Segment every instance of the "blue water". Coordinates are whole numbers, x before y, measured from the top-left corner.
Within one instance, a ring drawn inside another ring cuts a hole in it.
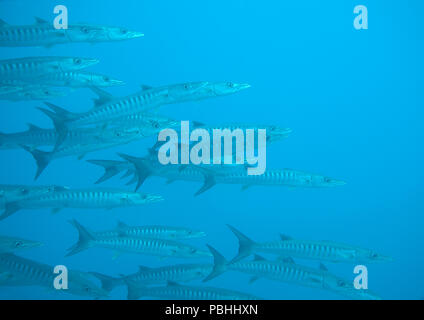
[[[232,224],[256,241],[277,240],[280,232],[299,239],[331,240],[373,249],[394,258],[392,263],[369,264],[369,289],[386,299],[420,299],[424,296],[423,217],[423,188],[422,149],[419,145],[423,138],[422,123],[422,62],[418,55],[423,46],[418,28],[419,13],[423,10],[422,2],[368,1],[223,1],[72,1],[0,1],[0,18],[13,25],[31,24],[35,15],[53,21],[53,6],[65,4],[69,11],[69,22],[123,26],[144,32],[144,38],[115,43],[61,45],[51,48],[1,48],[0,59],[46,55],[91,57],[100,59],[100,63],[86,71],[101,72],[127,82],[125,87],[108,89],[112,94],[125,95],[137,91],[141,84],[156,86],[197,80],[225,80],[251,83],[251,88],[234,95],[196,102],[164,106],[160,112],[176,119],[216,123],[240,122],[273,124],[292,128],[293,134],[285,140],[270,146],[267,153],[267,168],[290,168],[319,173],[348,181],[345,186],[326,189],[292,189],[281,187],[253,187],[243,192],[235,185],[218,185],[195,199],[192,194],[201,186],[197,183],[179,182],[169,185],[161,178],[149,178],[140,190],[163,195],[166,201],[137,208],[89,211],[67,209],[53,216],[48,210],[22,211],[0,223],[0,233],[45,242],[44,246],[18,254],[51,265],[65,264],[69,268],[115,275],[136,272],[139,265],[158,266],[188,261],[175,259],[161,260],[154,257],[126,254],[113,261],[111,250],[93,248],[65,259],[66,249],[77,241],[77,233],[67,221],[74,217],[94,231],[113,228],[119,219],[133,225],[150,224],[184,226],[207,231],[207,238],[189,242],[202,247],[208,242],[229,258],[237,253],[237,241],[224,224]],[[333,293],[263,279],[248,285],[248,275],[231,272],[214,279],[209,285],[242,291],[269,299],[344,299]],[[85,162],[69,157],[52,162],[36,183],[66,185],[72,187],[91,187],[103,170]],[[34,108],[42,104],[37,102],[1,102],[0,132],[25,131],[28,121],[43,127],[52,127],[51,121]],[[4,184],[32,184],[36,168],[32,156],[21,150],[0,151],[0,182]],[[66,299],[79,297],[60,294],[36,287],[1,287],[0,299]],[[117,159],[116,151],[142,156],[156,139],[152,138],[88,155],[86,159]],[[87,111],[92,105],[93,93],[87,89],[80,89],[68,96],[51,101],[71,111]],[[369,29],[358,31],[353,28],[353,7],[359,4],[367,5],[369,13]],[[327,264],[330,271],[353,281],[353,264]],[[124,183],[116,177],[102,186],[125,188]],[[113,299],[125,298],[125,288],[119,287],[110,294]],[[301,262],[316,267],[316,262]]]

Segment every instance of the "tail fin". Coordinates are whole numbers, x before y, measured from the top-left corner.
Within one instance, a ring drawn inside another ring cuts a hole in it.
[[[37,108],[49,117],[52,121],[58,135],[56,143],[53,150],[57,150],[64,141],[67,135],[68,131],[67,122],[73,118],[73,113],[66,110],[57,106],[47,102],[44,103],[55,112],[44,108]]]
[[[123,280],[120,278],[116,278],[99,273],[95,272],[89,272],[101,281],[102,290],[103,289],[109,292],[113,290],[117,286],[125,284]]]
[[[227,270],[227,263],[228,263],[224,257],[215,249],[211,246],[207,245],[208,248],[211,252],[213,256],[214,260],[214,264],[212,272],[203,280],[203,282],[207,282],[223,273]]]
[[[66,255],[67,257],[70,256],[74,255],[92,246],[91,241],[95,240],[95,239],[86,228],[85,228],[74,219],[69,222],[78,230],[79,234],[79,238],[77,243],[67,250],[69,250],[69,251]]]
[[[102,177],[99,178],[95,183],[95,184],[99,184],[113,177],[118,174],[121,170],[120,170],[116,167],[123,162],[118,161],[108,160],[87,160],[87,162],[103,167],[105,171]]]
[[[239,251],[237,256],[232,259],[230,263],[236,262],[243,259],[243,258],[247,257],[251,254],[252,254],[255,243],[255,242],[250,239],[235,228],[230,225],[227,225],[234,234],[238,239],[239,243]]]
[[[119,156],[125,160],[133,164],[136,170],[137,182],[137,184],[135,190],[136,192],[142,184],[143,184],[147,177],[151,175],[151,170],[146,163],[146,160],[143,158],[139,158],[120,153],[118,153]]]
[[[5,204],[5,208],[4,212],[0,215],[0,220],[2,220],[10,216],[21,209],[18,203],[19,202],[10,202]]]
[[[44,170],[48,165],[51,159],[51,157],[50,157],[52,153],[30,148],[26,146],[22,145],[21,146],[21,147],[32,155],[35,160],[37,165],[37,169],[36,174],[33,180],[37,180],[38,178]]]

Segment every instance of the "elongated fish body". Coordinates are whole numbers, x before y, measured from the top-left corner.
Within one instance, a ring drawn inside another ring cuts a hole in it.
[[[261,300],[259,298],[249,294],[219,288],[209,287],[203,287],[185,286],[170,282],[167,286],[161,287],[139,287],[129,286],[128,293],[128,299],[133,300],[142,297],[152,297],[167,300]]]
[[[378,254],[374,251],[353,246],[329,241],[318,241],[296,240],[281,234],[281,241],[277,241],[260,243],[252,240],[232,226],[228,225],[230,229],[238,239],[239,243],[239,255],[232,261],[238,261],[248,256],[253,253],[258,253],[275,254],[284,257],[290,257],[323,261],[338,262],[352,262],[357,263],[362,262],[385,261],[391,261],[391,258]]]
[[[70,156],[77,156],[81,159],[87,153],[129,143],[137,139],[145,137],[147,131],[137,128],[116,128],[114,129],[97,131],[91,136],[88,137],[84,142],[62,145],[56,150],[49,152],[39,150],[23,145],[20,146],[32,155],[36,162],[37,168],[35,179],[36,180],[52,160]]]
[[[146,285],[165,284],[170,281],[175,282],[186,282],[203,279],[213,270],[213,265],[209,264],[182,264],[156,268],[151,268],[140,266],[139,268],[139,272],[122,278],[123,282],[128,282],[133,285]]]
[[[381,261],[385,260],[389,261],[389,258],[386,259],[382,256],[370,250],[331,241],[317,241],[297,240],[292,239],[286,240],[263,243],[255,243],[252,251],[256,252],[274,254],[296,258],[316,260],[320,261],[339,262],[365,263],[366,262]]]
[[[47,186],[39,186],[17,185],[0,185],[0,208],[3,209],[6,203],[19,201],[22,200],[38,196],[49,193],[51,193],[67,189],[66,187],[53,185]]]
[[[115,86],[124,85],[124,82],[110,77],[105,75],[83,72],[67,71],[69,72],[54,73],[48,74],[41,76],[33,80],[37,83],[41,85],[47,86],[68,87],[77,88],[93,86],[100,87],[108,87]]]
[[[4,94],[0,94],[0,100],[5,100],[17,102],[18,101],[24,101],[45,100],[50,99],[58,97],[62,97],[68,95],[67,91],[51,89],[51,88],[40,86],[28,86],[16,91]]]
[[[39,209],[50,208],[56,211],[66,208],[93,209],[108,209],[120,207],[127,207],[143,205],[149,203],[163,200],[162,196],[115,190],[99,189],[95,190],[91,189],[85,189],[73,190],[69,189],[45,194],[17,201],[6,203],[4,211],[0,218],[3,219],[22,209]]]
[[[195,129],[203,129],[207,131],[212,138],[213,136],[213,130],[228,130],[233,131],[239,129],[243,131],[244,135],[246,135],[246,130],[253,129],[256,137],[258,134],[258,130],[262,129],[266,130],[266,136],[267,144],[275,142],[283,139],[288,137],[293,131],[289,128],[284,128],[272,125],[242,124],[244,123],[227,123],[229,124],[211,125],[204,125],[202,124],[195,127]],[[254,148],[257,148],[256,144]]]
[[[18,202],[20,207],[29,209],[48,208],[101,208],[111,208],[141,205],[163,199],[159,196],[155,196],[147,194],[143,194],[124,191],[119,191],[102,189],[94,190],[90,189],[82,190],[73,190],[69,189],[52,193],[45,194],[24,200]]]
[[[206,257],[210,256],[209,252],[200,250],[192,246],[187,245],[168,240],[149,238],[123,237],[121,236],[116,238],[104,237],[97,237],[93,240],[91,245],[97,247],[101,247],[115,250],[115,251],[132,253],[150,255],[162,257],[187,258],[193,258]]]
[[[23,80],[40,76],[51,73],[78,70],[91,66],[99,62],[97,59],[90,59],[75,57],[27,57],[23,58],[4,60],[0,60],[0,82],[5,80],[7,81],[15,79],[18,80]]]
[[[0,235],[0,254],[2,253],[19,251],[23,249],[28,249],[40,246],[43,244],[40,242],[29,240],[24,239],[15,237],[3,236]]]
[[[89,280],[88,275],[78,271],[69,270],[68,277],[68,290],[54,290],[54,279],[58,276],[54,272],[54,267],[27,259],[19,257],[10,253],[4,253],[0,255],[0,271],[6,275],[0,285],[11,286],[39,286],[47,288],[57,292],[64,292],[80,296],[87,296],[95,298],[103,297],[107,297],[107,292],[97,287],[94,283]]]
[[[75,220],[70,221],[79,233],[79,240],[70,250],[67,256],[70,256],[91,247],[101,247],[111,249],[118,252],[124,252],[150,255],[162,257],[191,258],[207,257],[211,256],[210,252],[201,250],[192,246],[173,241],[160,239],[119,236],[112,238],[108,236],[104,237],[90,232]]]
[[[113,124],[117,126],[111,129],[93,128],[79,128],[68,131],[61,148],[77,145],[98,144],[115,140],[121,144],[120,140],[124,141],[127,137],[130,142],[134,139],[152,136],[164,128],[173,127],[176,123],[176,121],[164,117],[160,118],[152,116],[153,117],[142,117],[134,119],[121,119]],[[28,124],[28,129],[25,131],[7,134],[5,133],[0,133],[0,149],[14,149],[21,148],[22,145],[29,147],[32,149],[47,146],[54,146],[58,138],[58,134],[56,130],[52,129],[47,129],[38,127],[32,124]]]
[[[122,222],[118,222],[117,228],[113,230],[98,232],[94,233],[96,238],[101,237],[110,237],[112,238],[121,236],[141,238],[153,238],[167,240],[173,240],[190,239],[197,238],[206,236],[204,232],[194,230],[182,227],[172,227],[156,225],[144,226],[129,226]]]
[[[40,18],[36,18],[36,23],[32,25],[12,26],[3,21],[0,21],[0,46],[7,47],[42,47],[51,47],[58,44],[63,44],[67,43],[80,42],[94,43],[99,42],[107,42],[131,39],[144,36],[141,32],[132,31],[125,28],[116,27],[85,25],[68,25],[68,29],[55,29],[53,25],[53,21],[49,22]]]

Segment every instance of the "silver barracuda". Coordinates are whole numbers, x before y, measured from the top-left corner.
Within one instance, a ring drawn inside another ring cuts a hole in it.
[[[151,268],[143,266],[139,266],[138,272],[128,275],[119,277],[113,277],[94,272],[92,274],[99,278],[102,284],[102,288],[108,292],[119,286],[128,286],[151,285],[166,284],[170,281],[179,282],[188,282],[198,280],[202,280],[212,272],[213,265],[209,264],[181,264],[175,265],[155,268]]]
[[[195,197],[208,190],[217,184],[238,184],[242,185],[242,190],[258,185],[269,186],[281,186],[311,188],[319,188],[340,186],[345,184],[345,182],[324,176],[290,169],[268,170],[263,175],[248,175],[245,166],[241,165],[239,166],[231,165],[227,167],[224,165],[214,165],[204,166],[188,165],[184,166],[178,165],[162,165],[155,157],[154,152],[146,157],[135,157],[124,154],[119,154],[123,159],[129,161],[128,165],[123,162],[117,162],[115,167],[112,163],[99,160],[88,160],[92,163],[101,166],[105,167],[105,174],[98,181],[102,182],[123,170],[128,170],[132,173],[135,173],[135,178],[130,183],[136,182],[136,190],[140,187],[147,177],[152,176],[157,176],[165,178],[170,182],[179,180],[188,181],[203,181],[203,186],[195,193]]]
[[[17,185],[0,185],[0,208],[3,209],[7,203],[12,202],[23,200],[34,197],[50,193],[52,193],[68,189],[67,187],[61,186],[52,185],[46,186],[39,186]]]
[[[32,155],[35,160],[37,165],[37,169],[35,177],[35,181],[37,179],[52,160],[70,156],[77,156],[81,160],[87,153],[99,150],[101,150],[129,143],[135,140],[145,137],[145,131],[138,128],[112,128],[114,129],[104,130],[92,136],[93,137],[88,137],[86,141],[74,144],[62,146],[58,149],[56,151],[48,152],[35,149],[22,145],[21,147]],[[147,135],[151,135],[151,131],[150,133]]]
[[[33,79],[29,79],[26,81],[20,81],[20,85],[24,84],[28,85],[33,84],[44,86],[62,87],[77,88],[82,88],[94,86],[97,87],[106,87],[121,86],[125,84],[123,81],[106,76],[107,75],[93,73],[76,71],[64,71],[66,72],[51,73],[37,77]]]
[[[83,113],[73,113],[55,105],[47,103],[47,106],[51,109],[40,108],[40,110],[50,117],[59,135],[56,148],[64,141],[68,130],[73,128],[82,126],[107,123],[123,117],[145,112],[163,105],[203,99],[214,97],[221,94],[228,94],[237,92],[248,87],[248,85],[236,84],[226,90],[223,89],[212,95],[210,91],[204,91],[206,87],[211,87],[219,86],[216,84],[212,86],[210,82],[192,82],[153,88],[144,86],[141,91],[132,95],[122,98],[117,98],[97,88],[95,91],[99,96],[95,108]]]
[[[74,246],[70,248],[67,256],[71,256],[92,247],[100,247],[112,249],[117,252],[143,254],[152,255],[167,258],[167,257],[182,258],[191,258],[208,257],[212,255],[207,251],[201,250],[192,246],[168,240],[150,238],[128,237],[124,236],[112,237],[100,237],[95,234],[90,232],[75,220],[71,221],[71,224],[79,231],[79,240]]]
[[[228,130],[233,131],[237,129],[241,129],[244,133],[248,129],[253,129],[256,136],[259,129],[263,129],[266,130],[266,138],[267,144],[279,141],[288,137],[292,132],[291,128],[286,128],[280,127],[273,125],[259,125],[236,123],[232,123],[216,125],[212,125],[194,122],[195,129],[204,129],[209,133],[212,138],[213,134],[213,130]]]
[[[162,116],[146,114],[140,114],[129,117],[124,117],[114,121],[114,127],[108,129],[100,128],[78,128],[69,131],[61,147],[68,147],[73,145],[94,144],[114,139],[118,140],[127,134],[137,136],[138,134],[140,138],[148,137],[157,134],[161,129],[177,126],[178,122],[172,119]],[[23,145],[32,149],[47,146],[54,146],[58,137],[57,130],[41,128],[33,124],[28,124],[28,129],[24,131],[9,134],[0,132],[0,149],[20,149]]]
[[[174,240],[191,239],[198,238],[206,236],[205,232],[194,230],[188,228],[182,227],[173,227],[156,225],[138,226],[130,226],[119,220],[115,229],[106,231],[102,231],[93,233],[96,238],[112,237],[111,238],[122,236],[126,237],[145,238],[153,238],[167,240]]]
[[[63,292],[79,296],[89,297],[98,299],[107,297],[107,292],[99,287],[90,279],[91,275],[79,271],[69,270],[68,275],[68,290],[55,290],[54,285],[54,279],[58,276],[54,272],[54,267],[31,260],[19,257],[10,253],[0,254],[0,275],[3,274],[3,277],[0,276],[0,285],[5,286],[41,286],[50,289],[54,292]]]
[[[259,255],[255,255],[254,259],[250,261],[237,261],[229,262],[216,250],[212,247],[208,246],[214,257],[214,270],[202,281],[206,282],[214,278],[227,271],[235,271],[245,273],[252,275],[250,283],[262,278],[309,287],[317,288],[332,291],[350,297],[354,297],[360,299],[361,297],[369,299],[380,299],[369,292],[368,294],[360,293],[354,294],[353,290],[360,291],[353,288],[353,284],[329,273],[326,267],[321,264],[319,269],[316,269],[296,264],[291,258],[286,258],[275,261],[269,261]]]
[[[129,286],[128,291],[128,300],[135,300],[144,297],[153,297],[164,300],[261,300],[261,298],[252,295],[230,290],[211,287],[203,287],[185,286],[172,282],[168,282],[168,286],[158,287]]]
[[[24,101],[45,100],[60,97],[66,96],[70,93],[68,91],[52,89],[48,87],[42,86],[30,86],[21,87],[17,87],[21,89],[8,93],[0,94],[0,100],[5,100],[17,102],[18,101]]]
[[[24,239],[15,237],[3,236],[0,235],[0,254],[2,253],[20,251],[20,250],[33,248],[41,246],[42,244],[41,242]]]
[[[0,82],[4,81],[29,79],[52,73],[63,72],[83,69],[98,63],[100,61],[96,59],[90,59],[78,57],[55,57],[53,56],[49,57],[29,57],[5,60],[0,60]]]
[[[49,22],[40,18],[36,18],[36,22],[32,25],[14,26],[9,25],[4,21],[0,19],[0,46],[5,47],[51,47],[58,44],[81,42],[93,43],[102,42],[110,42],[138,38],[143,36],[142,33],[130,30],[126,28],[119,27],[99,26],[81,24],[73,25],[68,25],[68,29],[57,29],[53,27],[53,22]]]
[[[54,213],[66,208],[95,209],[109,209],[121,207],[127,207],[138,206],[163,200],[161,196],[158,195],[146,194],[109,189],[68,189],[55,192],[43,194],[38,196],[31,197],[21,200],[9,202],[5,203],[5,209],[0,219],[4,219],[16,212],[22,209],[44,209],[51,208]]]
[[[254,253],[275,254],[284,257],[290,257],[295,258],[334,262],[365,263],[387,261],[391,261],[390,257],[381,255],[371,250],[348,245],[330,241],[319,241],[297,240],[281,234],[281,240],[277,241],[261,243],[255,242],[247,237],[234,227],[228,226],[238,239],[239,243],[239,251],[238,256],[232,261],[238,261]]]

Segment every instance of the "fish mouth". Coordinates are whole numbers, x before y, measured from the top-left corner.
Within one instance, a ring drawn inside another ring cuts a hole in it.
[[[129,38],[137,38],[144,37],[144,33],[143,33],[136,31],[131,31],[129,34]]]
[[[158,195],[149,195],[147,198],[147,202],[152,203],[154,203],[159,202],[164,200],[164,198],[162,196]]]
[[[109,86],[120,86],[125,85],[125,82],[120,80],[114,79],[110,79],[107,84]]]
[[[330,184],[332,186],[342,186],[347,184],[347,182],[342,180],[331,179]]]
[[[237,83],[233,85],[233,88],[237,90],[235,91],[239,91],[247,89],[251,87],[251,85],[246,83],[237,84]]]

